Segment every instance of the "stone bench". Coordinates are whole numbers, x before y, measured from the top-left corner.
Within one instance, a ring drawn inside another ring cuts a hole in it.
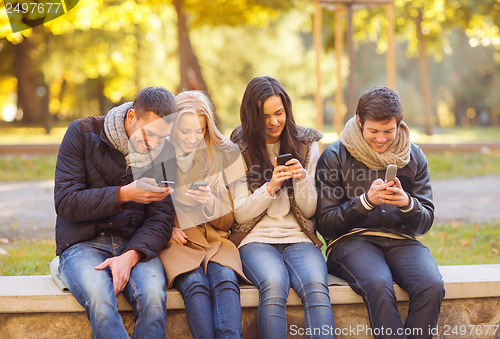
[[[0,338],[91,338],[91,329],[83,309],[69,293],[61,291],[50,276],[0,276]],[[435,338],[500,338],[500,265],[461,265],[457,266],[439,266],[445,282],[446,295],[441,310],[438,326],[439,333]],[[336,328],[337,338],[371,338],[367,313],[361,297],[354,293],[349,286],[329,285],[330,297],[332,302]],[[167,338],[191,338],[185,317],[183,299],[177,290],[167,290]],[[243,328],[244,338],[258,338],[257,319],[258,291],[252,286],[241,286],[241,301],[243,309]],[[289,337],[303,337],[303,311],[300,299],[292,289],[289,296],[287,311]],[[132,333],[134,321],[130,306],[121,294],[118,297],[119,309],[128,331]],[[400,313],[404,320],[408,309],[408,295],[395,284],[395,289]],[[467,335],[459,334],[465,330]]]

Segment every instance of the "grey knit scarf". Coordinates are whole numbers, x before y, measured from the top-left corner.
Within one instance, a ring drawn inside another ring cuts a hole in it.
[[[380,154],[373,150],[363,136],[361,128],[358,123],[356,115],[347,122],[343,131],[339,137],[342,143],[353,157],[364,164],[371,169],[380,170],[384,169],[390,164],[395,164],[399,168],[406,166],[410,160],[411,145],[409,135],[409,127],[402,121],[397,130],[396,137],[385,153]]]
[[[127,102],[110,110],[105,117],[104,126],[104,130],[109,140],[111,141],[112,145],[124,155],[128,167],[145,167],[151,163],[159,154],[163,147],[163,143],[159,143],[157,147],[151,150],[147,153],[136,153],[129,141],[129,139],[125,130],[125,126],[124,124],[126,115],[129,109],[132,108],[132,102]]]

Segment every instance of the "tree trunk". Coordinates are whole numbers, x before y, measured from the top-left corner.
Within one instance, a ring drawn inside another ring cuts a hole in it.
[[[25,38],[20,44],[14,45],[14,51],[15,55],[14,68],[15,75],[17,79],[18,101],[18,109],[23,110],[23,115],[22,120],[23,124],[41,126],[45,127],[47,133],[50,133],[49,92],[49,88],[45,83],[43,74],[37,69],[38,63],[33,59],[33,54],[37,46],[32,38]]]
[[[111,108],[113,107],[113,103],[104,95],[105,83],[105,79],[102,77],[100,77],[95,80],[97,80],[96,89],[96,96],[98,100],[99,106],[99,114],[102,115],[106,115]]]
[[[355,115],[356,108],[355,97],[355,86],[356,64],[356,55],[354,43],[353,16],[354,11],[352,3],[347,6],[348,10],[347,29],[346,36],[348,53],[349,63],[348,89],[347,98],[347,113],[344,117],[344,123],[346,123],[349,119]]]
[[[422,32],[421,22],[422,24],[423,16],[421,7],[419,10],[419,14],[416,20],[416,25],[417,35],[419,47],[419,66],[420,80],[421,90],[424,102],[425,124],[425,133],[428,135],[432,135],[433,131],[433,108],[431,86],[429,77],[428,62],[428,58],[425,35]]]
[[[192,47],[189,37],[186,20],[183,10],[183,0],[173,0],[178,18],[177,24],[178,30],[178,49],[180,61],[180,79],[181,79],[179,91],[188,90],[198,90],[203,91],[208,94],[207,86],[203,78],[202,71]]]

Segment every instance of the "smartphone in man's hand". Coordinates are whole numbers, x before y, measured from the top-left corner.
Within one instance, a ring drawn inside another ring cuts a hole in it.
[[[392,181],[396,182],[395,181],[396,176],[397,172],[397,167],[398,166],[390,164],[392,165],[388,165],[387,170],[386,168],[385,181],[386,183]],[[394,184],[395,186],[395,183]]]
[[[170,181],[164,180],[157,184],[158,187],[169,187],[173,188],[175,186],[175,182],[174,181]]]

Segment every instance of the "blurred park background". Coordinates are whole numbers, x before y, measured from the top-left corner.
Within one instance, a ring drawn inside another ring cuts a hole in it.
[[[246,84],[255,76],[270,74],[281,82],[292,98],[297,124],[322,128],[325,145],[335,140],[345,121],[354,114],[353,100],[369,87],[388,84],[387,54],[394,52],[394,86],[402,98],[405,119],[412,131],[412,141],[422,145],[445,144],[428,154],[432,181],[489,176],[500,177],[500,0],[374,0],[370,1],[288,0],[151,0],[135,1],[97,0],[79,2],[66,14],[53,21],[13,34],[4,6],[0,6],[0,145],[56,145],[51,154],[26,154],[14,150],[0,155],[0,194],[9,194],[8,190],[1,190],[2,183],[32,181],[53,181],[57,147],[70,121],[84,116],[105,114],[114,106],[133,99],[138,90],[147,86],[163,86],[175,93],[189,88],[207,91],[215,105],[221,129],[228,135],[239,123],[239,107]],[[423,240],[441,264],[480,263],[499,263],[500,233],[498,220],[463,219],[439,221]],[[53,236],[40,236],[36,229],[21,233],[23,225],[16,217],[0,220],[0,275],[48,274],[47,262],[54,254]],[[446,145],[477,144],[477,148],[467,152]],[[313,31],[319,17],[321,25],[319,43]],[[393,20],[388,15],[390,5]]]

